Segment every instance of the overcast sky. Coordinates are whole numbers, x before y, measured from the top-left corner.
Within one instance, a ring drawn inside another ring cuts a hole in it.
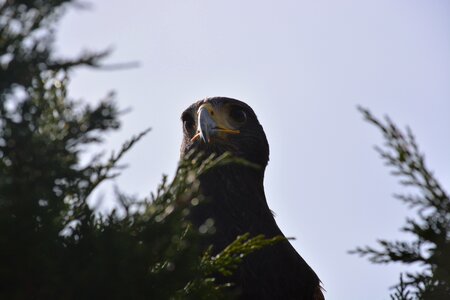
[[[109,135],[102,149],[118,149],[123,141],[148,127],[154,130],[123,159],[129,166],[114,183],[127,193],[144,196],[155,190],[163,173],[173,176],[178,159],[181,140],[180,113],[194,101],[209,96],[226,96],[243,100],[253,107],[266,132],[270,144],[271,154],[265,181],[267,199],[285,235],[295,237],[294,246],[322,279],[328,300],[353,299],[389,299],[389,287],[397,282],[399,272],[406,269],[402,266],[376,266],[346,252],[359,245],[374,244],[377,238],[404,238],[399,229],[410,211],[391,195],[403,191],[371,147],[382,142],[379,132],[362,120],[355,106],[363,105],[379,116],[387,114],[400,126],[411,126],[427,159],[428,164],[448,190],[450,179],[450,4],[449,0],[299,1],[232,0],[224,1],[178,0],[140,1],[96,0],[89,10],[69,10],[58,28],[57,49],[62,56],[78,55],[83,49],[100,50],[111,46],[115,50],[105,63],[139,62],[141,67],[122,71],[97,71],[83,69],[73,73],[70,94],[77,99],[95,103],[111,90],[117,91],[118,106],[132,110],[122,117],[123,125],[120,131]],[[100,194],[110,195],[111,185],[100,186]],[[112,197],[105,197],[103,207],[113,207]]]

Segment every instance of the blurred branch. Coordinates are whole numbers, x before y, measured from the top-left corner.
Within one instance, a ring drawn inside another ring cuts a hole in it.
[[[363,114],[365,120],[374,125],[382,132],[385,141],[382,147],[374,147],[388,167],[392,168],[392,174],[399,177],[402,185],[416,190],[417,194],[396,194],[395,197],[417,211],[417,218],[408,218],[402,230],[413,235],[415,240],[409,242],[378,240],[380,250],[369,247],[358,247],[349,253],[365,256],[373,263],[387,263],[400,262],[406,264],[420,263],[423,270],[415,274],[407,274],[407,282],[400,276],[400,283],[395,286],[395,292],[390,299],[445,299],[450,293],[450,231],[450,199],[438,181],[426,165],[424,156],[420,151],[412,131],[408,127],[404,133],[386,116],[383,122],[373,116],[366,108],[358,107],[359,111]]]

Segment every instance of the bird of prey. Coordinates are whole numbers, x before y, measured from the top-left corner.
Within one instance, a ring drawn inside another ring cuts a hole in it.
[[[211,241],[215,249],[220,251],[233,241],[237,236],[249,232],[252,236],[263,234],[267,237],[283,235],[276,223],[273,215],[266,201],[263,183],[265,168],[269,159],[269,145],[262,127],[251,107],[239,100],[222,97],[212,97],[195,102],[182,113],[183,131],[183,139],[181,149],[181,158],[193,151],[200,151],[207,154],[215,153],[220,155],[226,151],[261,167],[253,168],[239,164],[230,164],[213,169],[200,178],[200,190],[208,201],[193,212],[193,223],[200,226],[208,217],[214,220],[216,231]],[[281,299],[320,300],[324,299],[319,278],[311,268],[287,240],[259,250],[246,257],[239,269],[231,279],[240,293],[240,299]]]

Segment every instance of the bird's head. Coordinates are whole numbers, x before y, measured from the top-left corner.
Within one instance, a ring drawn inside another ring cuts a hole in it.
[[[222,97],[215,97],[198,101],[189,106],[182,114],[181,118],[183,125],[183,140],[181,148],[181,155],[182,157],[194,149],[208,154],[212,153],[221,154],[225,152],[229,152],[236,156],[257,164],[264,168],[267,164],[269,159],[269,146],[263,129],[251,107],[241,101],[234,99]]]

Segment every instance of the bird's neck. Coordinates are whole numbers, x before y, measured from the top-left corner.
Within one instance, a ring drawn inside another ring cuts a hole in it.
[[[236,236],[248,232],[254,235],[263,233],[267,235],[277,235],[281,233],[276,225],[270,210],[267,205],[263,186],[264,174],[264,170],[257,170],[246,166],[234,165],[228,165],[211,170],[207,175],[200,178],[200,189],[205,198],[206,203],[197,210],[195,218],[200,223],[208,218],[212,218],[215,222],[216,234],[215,242],[219,248],[227,245],[236,238]]]

